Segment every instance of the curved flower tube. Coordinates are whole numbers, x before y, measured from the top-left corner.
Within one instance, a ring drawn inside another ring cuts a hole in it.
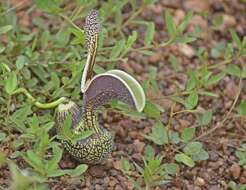
[[[113,147],[113,137],[103,126],[99,126],[97,118],[96,108],[103,105],[113,99],[122,101],[129,105],[134,109],[140,112],[144,109],[145,103],[145,94],[140,84],[131,76],[125,72],[120,70],[111,70],[93,77],[93,67],[95,63],[97,50],[98,38],[100,29],[100,25],[98,17],[98,13],[96,10],[92,10],[86,18],[84,30],[86,35],[86,45],[88,50],[88,54],[81,81],[81,91],[83,94],[83,107],[79,108],[73,101],[65,104],[60,104],[57,109],[57,126],[58,132],[69,114],[72,116],[72,125],[74,133],[79,133],[88,130],[92,130],[93,132],[91,136],[73,143],[67,139],[62,141],[65,148],[72,156],[84,163],[95,164],[100,162],[107,158],[111,152]]]

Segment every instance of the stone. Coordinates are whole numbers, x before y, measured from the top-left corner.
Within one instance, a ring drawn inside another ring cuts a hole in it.
[[[221,188],[216,185],[212,185],[210,188],[210,190],[223,190]]]
[[[199,26],[200,26],[202,30],[200,34],[201,38],[207,39],[208,37],[208,24],[207,22],[202,16],[198,15],[193,15],[192,18],[191,18],[187,28],[187,32],[194,32],[196,27]]]
[[[183,5],[184,9],[188,11],[199,12],[199,13],[201,12],[205,12],[209,11],[210,5],[208,0],[185,0],[184,2],[183,0]]]
[[[229,99],[233,99],[233,101],[237,93],[237,87],[234,82],[235,81],[230,80],[230,81],[226,83],[225,91],[224,91],[227,96]]]
[[[113,167],[118,170],[121,170],[122,166],[121,168],[121,162],[122,161],[118,160],[114,162],[113,163]]]
[[[234,179],[238,179],[240,177],[241,169],[239,165],[238,164],[234,164],[230,167],[230,171]]]
[[[178,45],[179,49],[178,47],[180,53],[181,53],[185,56],[189,58],[191,58],[195,56],[195,53],[193,49],[190,45],[184,44],[180,44]]]
[[[162,57],[162,54],[160,53],[156,53],[154,54],[149,57],[149,63],[154,64],[158,64]]]
[[[115,190],[124,190],[120,185],[116,185]]]
[[[134,143],[135,151],[135,152],[142,153],[144,151],[145,143],[142,142],[137,139],[135,141],[134,139],[133,145]]]
[[[176,25],[179,25],[181,23],[185,16],[185,12],[183,10],[179,9],[177,9],[174,13],[174,20]]]
[[[107,174],[106,173],[103,167],[98,165],[96,165],[89,168],[89,173],[94,177],[102,178],[103,177]]]
[[[111,177],[111,181],[110,179],[109,184],[110,187],[114,187],[117,183],[117,180],[116,179]]]
[[[96,184],[95,186],[95,190],[103,190],[103,189],[100,185]]]
[[[180,119],[178,120],[181,126],[181,128],[187,128],[191,126],[191,124],[188,120],[182,119]]]
[[[236,20],[232,15],[224,14],[223,17],[223,21],[221,25],[219,26],[219,30],[222,32],[228,31],[228,28],[233,27],[236,25]]]
[[[195,185],[202,186],[206,185],[205,184],[205,180],[203,178],[199,177],[198,176],[195,180]]]

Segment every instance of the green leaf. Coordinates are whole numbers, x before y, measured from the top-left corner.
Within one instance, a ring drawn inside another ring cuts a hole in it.
[[[122,54],[122,56],[126,54],[132,46],[137,39],[137,35],[138,36],[136,31],[133,31],[131,35],[129,36],[125,45],[124,50]]]
[[[48,12],[55,13],[57,13],[62,10],[60,8],[59,6],[61,1],[59,0],[35,0],[35,2],[38,8]]]
[[[72,116],[70,115],[69,114],[59,129],[59,135],[63,136],[62,137],[62,138],[67,139],[72,141],[73,137],[73,134],[71,130],[72,122]]]
[[[62,176],[68,173],[67,172],[66,170],[56,169],[58,170],[53,170],[49,172],[47,176],[50,177],[57,177]]]
[[[149,22],[147,25],[147,29],[145,33],[144,39],[144,43],[146,47],[147,46],[150,45],[153,40],[155,32],[155,26],[153,22]]]
[[[188,79],[186,86],[186,90],[189,91],[195,88],[198,83],[199,82],[195,72],[191,70],[190,69],[188,73],[189,77],[189,81]]]
[[[25,155],[23,155],[24,160],[34,168],[34,169],[42,174],[46,173],[45,172],[44,166],[42,161],[40,157],[34,152],[32,151],[34,150],[28,150]]]
[[[6,81],[5,82],[5,89],[7,93],[11,95],[13,93],[17,86],[17,78],[16,73],[12,71],[13,72],[10,72]]]
[[[63,30],[59,30],[54,37],[54,43],[57,47],[61,47],[61,48],[67,45],[69,41],[70,37],[70,33],[71,34],[69,30],[67,29],[61,29]]]
[[[84,44],[85,40],[85,35],[83,30],[80,30],[76,28],[69,28],[69,30],[73,35],[74,33],[75,37],[71,43],[71,44],[75,45],[73,44]]]
[[[131,169],[131,166],[128,160],[124,158],[121,159],[121,164],[122,168],[120,169],[122,169],[124,173],[129,174]]]
[[[225,53],[225,59],[227,60],[231,59],[234,54],[234,50],[232,44],[231,43],[227,43],[225,51],[224,55]]]
[[[126,44],[125,39],[120,39],[122,40],[117,41],[111,52],[110,57],[112,59],[114,59],[118,57],[124,48],[125,46],[125,42]],[[112,69],[111,67],[110,69]]]
[[[187,36],[178,36],[180,37],[176,37],[174,42],[179,43],[188,43],[192,42],[196,40],[196,38]]]
[[[199,91],[199,95],[209,96],[217,98],[220,96],[216,94],[211,92],[205,91]]]
[[[151,172],[149,173],[154,173],[160,166],[161,165],[162,157],[160,156],[156,156],[155,158],[148,161],[147,165],[148,166],[144,168],[144,172],[149,171]]]
[[[169,11],[165,11],[165,21],[169,35],[173,38],[176,36],[177,32],[176,26],[172,16]]]
[[[80,165],[75,168],[76,169],[66,170],[66,173],[73,177],[79,176],[83,174],[88,168],[88,165],[84,164],[80,164]]]
[[[4,166],[3,165],[6,161],[5,155],[1,150],[0,153],[0,167]]]
[[[196,129],[194,128],[190,128],[192,127],[188,128],[185,128],[182,132],[181,137],[184,142],[188,142],[189,141],[193,138],[194,138],[195,133]]]
[[[169,140],[168,137],[167,130],[163,125],[161,122],[156,123],[153,127],[152,130],[152,131],[149,135],[145,135],[145,139],[146,138],[154,142],[155,144],[159,145],[168,144]]]
[[[145,5],[149,5],[153,4],[158,0],[143,0],[143,4]]]
[[[211,122],[212,118],[212,116],[213,112],[210,110],[206,111],[205,113],[203,113],[200,123],[202,125],[207,125]]]
[[[227,185],[227,188],[230,190],[237,190],[237,185],[234,181],[230,181]]]
[[[191,110],[195,108],[198,102],[198,93],[194,92],[192,92],[187,98],[185,101],[185,105],[186,109],[187,109]]]
[[[241,42],[240,39],[235,31],[236,30],[231,29],[230,32],[233,40],[236,44],[239,50],[240,48],[241,50],[242,44]]]
[[[183,20],[178,27],[178,30],[180,34],[182,34],[189,22],[193,14],[192,12],[188,12]]]
[[[243,100],[236,109],[239,115],[243,116],[246,115],[246,100]]]
[[[4,132],[0,132],[0,142],[4,140],[6,138],[6,134]]]
[[[193,12],[188,12],[185,16],[184,20],[182,21],[178,27],[178,30],[180,34],[182,34],[189,22],[193,14],[191,13]]]
[[[212,72],[209,71],[207,65],[208,64],[204,64],[202,68],[200,73],[201,75],[200,83],[203,85],[206,84],[206,83],[211,75],[212,75]]]
[[[150,67],[149,70],[149,80],[151,87],[156,92],[154,93],[159,93],[159,87],[157,83],[156,76],[157,78],[157,68],[153,67]]]
[[[4,45],[0,43],[0,54],[4,52],[6,48],[6,46],[4,46]]]
[[[223,15],[219,15],[215,17],[212,21],[213,27],[217,28],[218,27],[222,24],[223,24],[224,19]]]
[[[155,151],[152,146],[148,145],[145,147],[145,153],[144,151],[145,155],[144,153],[144,158],[147,160],[153,159],[155,155]]]
[[[94,2],[90,0],[76,0],[76,4],[80,6],[83,6],[87,5],[91,2]]]
[[[190,167],[192,167],[196,164],[194,162],[190,157],[183,153],[180,153],[175,155],[175,159],[177,162],[181,162]]]
[[[13,26],[11,25],[7,25],[0,27],[0,34],[4,34],[8,32],[13,29]]]
[[[74,144],[78,141],[85,139],[89,137],[93,134],[93,130],[87,130],[82,132],[78,134],[77,134],[72,137],[72,143],[74,143]]]
[[[11,189],[17,189],[24,190],[29,189],[30,185],[32,179],[31,176],[24,176],[20,169],[18,167],[14,162],[9,162],[9,167],[11,175],[12,180],[11,183]]]
[[[61,159],[62,155],[62,151],[63,152],[61,148],[57,145],[59,144],[54,144],[52,147],[53,152],[53,156],[52,156],[51,160],[48,161],[47,168],[48,172],[50,172],[57,169],[58,168],[58,164]]]
[[[164,167],[167,174],[174,175],[177,173],[179,166],[177,164],[173,163],[168,163],[170,164],[164,164]]]
[[[44,69],[42,66],[38,65],[36,67],[36,65],[32,67],[31,68],[32,72],[36,75],[37,75],[37,76],[42,82],[46,83],[48,82],[47,77],[48,79],[49,75]]]
[[[221,42],[217,44],[216,45],[215,47],[211,49],[211,56],[214,58],[219,58],[221,55],[222,50],[226,49],[225,48],[225,43],[223,42]]]
[[[115,13],[114,20],[115,24],[119,27],[121,26],[123,21],[123,17],[121,8],[116,8]]]
[[[178,96],[173,96],[175,97],[171,97],[172,102],[173,101],[184,105],[185,103],[185,102],[182,98]]]
[[[231,64],[229,65],[228,65],[226,69],[226,73],[227,73],[233,76],[241,77],[241,72],[240,68],[236,65]]]
[[[221,53],[218,49],[214,48],[212,48],[211,51],[211,56],[214,58],[219,58],[221,54]]]
[[[193,161],[197,161],[206,160],[210,157],[209,156],[208,152],[203,149],[201,149],[199,153],[192,156]]]
[[[104,68],[99,65],[94,65],[93,71],[97,74],[105,73],[106,72]]]
[[[225,77],[225,73],[223,72],[220,73],[215,75],[212,75],[208,80],[205,85],[207,86],[212,85],[217,83]]]
[[[22,55],[21,55],[17,57],[16,64],[17,69],[19,69],[19,70],[23,68],[26,62],[26,57]]]
[[[239,186],[239,190],[246,190],[246,184],[242,184]]]
[[[202,148],[202,144],[199,142],[192,142],[188,144],[187,144],[183,150],[185,154],[190,155],[190,156],[195,155],[199,153],[200,153],[200,152]]]
[[[175,55],[171,54],[170,55],[168,61],[171,63],[172,67],[175,71],[176,72],[180,70],[180,66],[177,59]]]
[[[246,78],[246,65],[243,66],[242,74],[242,78]]]
[[[31,107],[31,105],[26,104],[26,105],[20,108],[13,113],[10,118],[11,121],[16,124],[16,127],[19,131],[24,132],[25,132],[26,128],[24,124],[25,120],[26,121],[28,114],[29,116],[32,112]]]
[[[170,129],[168,135],[169,133],[169,138],[172,144],[178,144],[180,141],[181,140],[179,136],[178,132],[175,132],[171,130]]]
[[[150,117],[156,118],[156,119],[160,118],[161,111],[160,110],[157,106],[156,104],[152,103],[152,102],[147,100],[146,103],[145,107],[144,108],[144,113],[145,113]]]

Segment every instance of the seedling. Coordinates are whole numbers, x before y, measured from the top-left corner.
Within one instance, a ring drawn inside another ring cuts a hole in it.
[[[164,185],[164,184],[168,183],[172,176],[176,174],[178,170],[178,165],[174,163],[168,163],[164,164],[162,163],[163,159],[163,157],[159,155],[155,155],[155,151],[152,147],[148,145],[145,150],[145,155],[143,158],[143,163],[144,163],[143,167],[138,164],[135,161],[133,166],[127,159],[122,159],[122,170],[124,174],[126,174],[130,181],[134,184],[135,188],[140,190],[144,189],[148,190],[152,188],[152,187]],[[132,173],[134,166],[142,178],[143,178],[145,184],[145,188],[142,188],[140,184],[131,177],[131,173]]]
[[[246,143],[242,144],[240,148],[238,148],[237,152],[236,150],[236,155],[239,160],[239,165],[241,165],[245,170],[246,168],[246,144],[244,144]]]

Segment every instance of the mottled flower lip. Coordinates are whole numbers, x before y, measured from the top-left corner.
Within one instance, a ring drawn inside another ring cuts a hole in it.
[[[116,78],[119,82],[115,84],[111,84],[114,85],[109,88],[113,89],[113,93],[116,93],[116,97],[113,99],[120,100],[124,100],[124,102],[128,104],[139,112],[140,112],[144,109],[145,105],[146,99],[144,92],[141,86],[136,79],[135,79],[130,75],[123,71],[119,70],[111,70],[101,74],[94,76],[90,82],[89,81],[85,89],[84,98],[84,102],[86,105],[88,100],[92,98],[92,94],[95,98],[97,94],[99,94],[96,89],[100,89],[105,88],[105,92],[106,90],[107,92],[108,84],[105,84],[101,83],[100,86],[94,87],[95,91],[94,93],[89,92],[89,94],[87,91],[90,87],[94,85],[98,85],[99,84],[94,84],[94,81],[100,80],[100,78],[105,77],[111,77],[112,80]],[[120,93],[122,92],[124,96],[122,97]],[[122,85],[124,89],[119,89],[122,88]]]

